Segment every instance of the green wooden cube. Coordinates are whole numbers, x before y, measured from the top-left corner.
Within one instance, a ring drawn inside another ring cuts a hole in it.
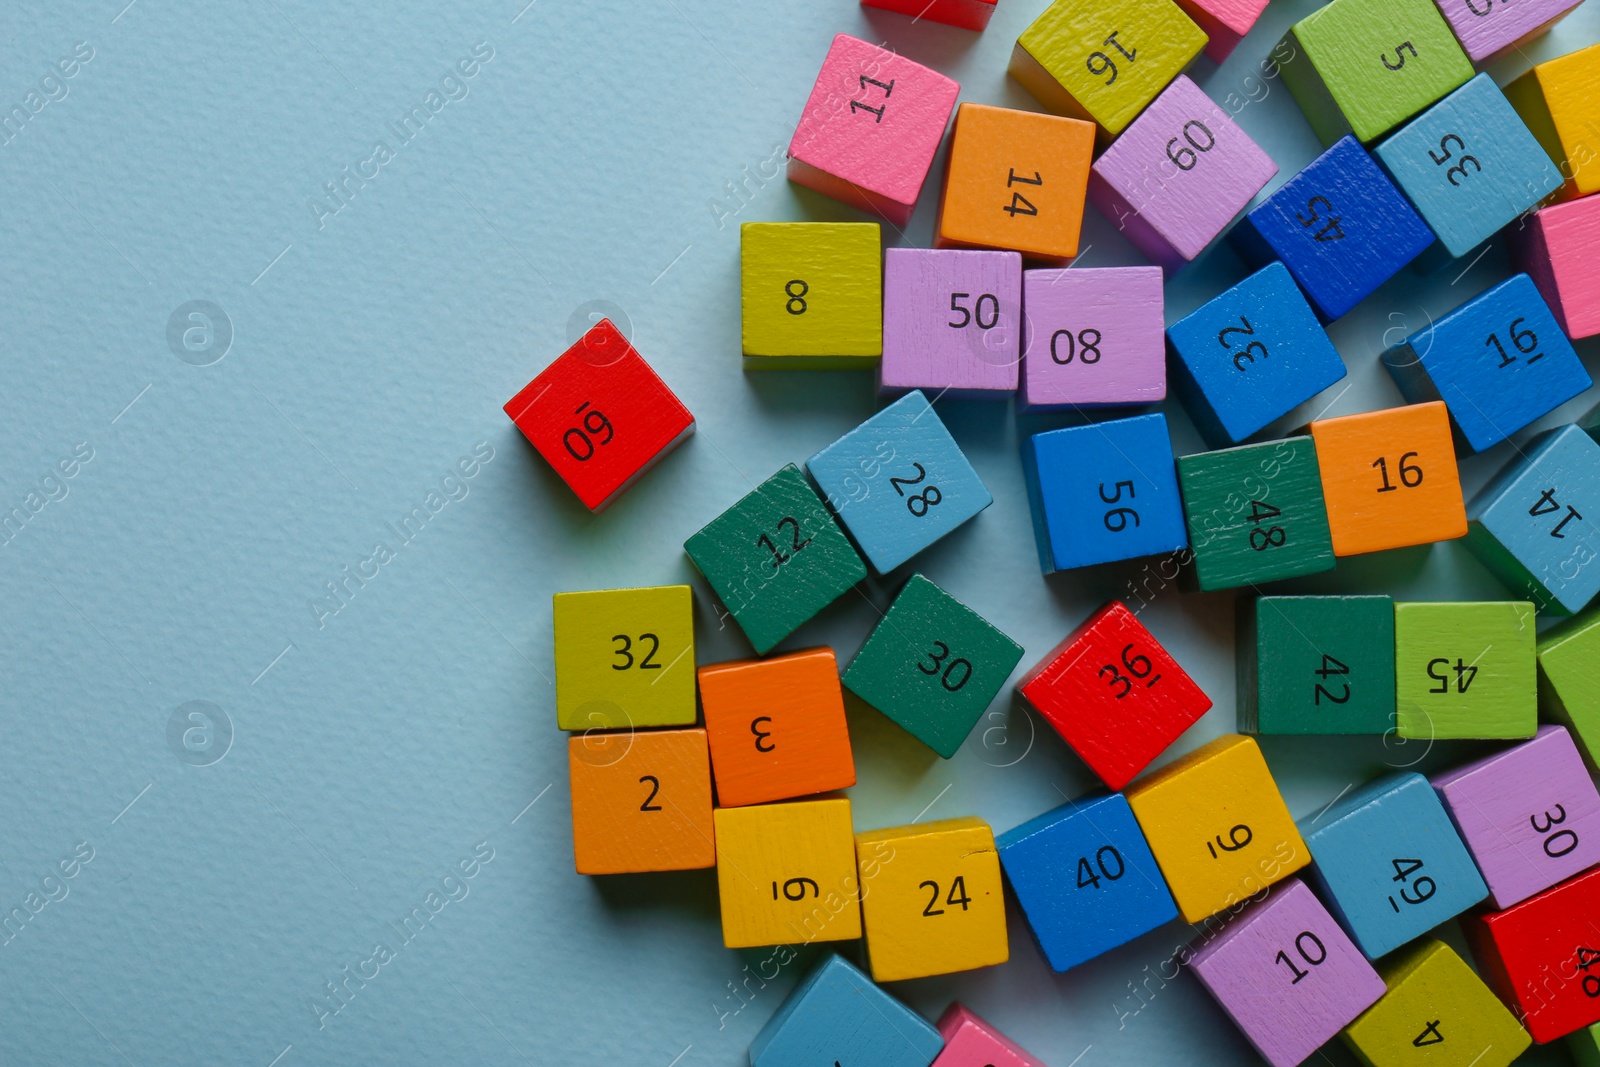
[[[1395,604],[1395,633],[1397,733],[1405,739],[1503,739],[1532,737],[1537,727],[1535,606],[1528,601],[1490,601],[1486,602],[1402,603]]]
[[[1540,635],[1537,644],[1539,706],[1546,717],[1566,725],[1591,771],[1600,773],[1600,670],[1595,669],[1600,662],[1600,606],[1579,614]]]
[[[1474,70],[1433,0],[1335,0],[1293,25],[1273,55],[1280,58],[1283,79],[1320,139],[1328,146],[1350,132],[1367,145],[1473,78]]]
[[[1316,452],[1312,437],[1304,436],[1186,456],[1177,460],[1177,470],[1194,563],[1194,577],[1201,590],[1208,591],[1271,581],[1330,570],[1335,564]]]
[[[946,759],[953,756],[1024,655],[1024,649],[975,612],[920,574],[913,574],[845,670],[843,684]]]
[[[866,566],[796,465],[788,464],[686,541],[684,551],[735,619],[758,654],[762,655],[866,576]]]
[[[1395,616],[1392,598],[1380,595],[1260,597],[1240,602],[1238,616],[1238,722],[1240,731],[1264,734],[1385,734],[1393,725],[1395,709]]]

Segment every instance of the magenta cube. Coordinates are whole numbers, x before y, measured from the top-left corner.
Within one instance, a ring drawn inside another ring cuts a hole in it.
[[[1479,66],[1497,59],[1549,29],[1552,24],[1575,8],[1581,0],[1517,0],[1513,4],[1500,0],[1436,0],[1437,5],[1469,58]]]
[[[1290,1067],[1303,1061],[1386,992],[1385,983],[1324,906],[1299,878],[1292,878],[1275,887],[1266,899],[1250,906],[1209,941],[1203,937],[1192,944],[1189,962],[1199,979],[1266,1060],[1276,1067]]]
[[[1021,385],[1022,404],[1031,409],[1154,404],[1166,397],[1163,274],[1158,267],[1038,269],[1023,271],[1025,328]]]
[[[1545,724],[1531,740],[1431,779],[1487,884],[1494,907],[1502,910],[1554,885],[1600,861],[1600,797],[1566,728]]]
[[[956,1002],[950,1005],[938,1021],[938,1029],[945,1042],[945,1047],[929,1067],[1046,1067],[1041,1062],[960,1003]]]
[[[1171,274],[1193,259],[1228,226],[1278,170],[1270,158],[1188,77],[1179,75],[1092,165],[1087,197],[1134,245]]]
[[[894,394],[914,389],[971,398],[1001,398],[1018,387],[1023,257],[1018,252],[893,248],[886,251],[883,291],[883,350],[879,376],[880,392]]]
[[[909,220],[959,93],[959,83],[911,60],[845,34],[835,36],[789,146],[788,179],[903,227]]]
[[[1178,6],[1207,33],[1208,41],[1204,53],[1217,64],[1224,62],[1253,26],[1266,7],[1268,0],[1177,0]]]

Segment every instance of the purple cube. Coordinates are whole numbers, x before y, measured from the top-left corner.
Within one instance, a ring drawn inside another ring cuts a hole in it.
[[[1515,47],[1547,31],[1551,25],[1576,7],[1581,0],[1520,0],[1516,3],[1495,3],[1490,0],[1436,0],[1438,6],[1469,58],[1479,68],[1509,53]]]
[[[935,400],[940,395],[974,398],[1001,398],[1018,388],[1023,257],[1015,251],[947,250],[896,248],[887,250],[883,290],[883,349],[879,381],[881,393],[896,394],[915,389],[927,390]]]
[[[1157,267],[1030,269],[1023,274],[1025,324],[1021,392],[1024,406],[1031,409],[1154,404],[1166,398],[1163,273]]]

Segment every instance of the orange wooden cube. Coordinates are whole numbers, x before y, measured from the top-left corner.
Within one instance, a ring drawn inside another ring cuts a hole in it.
[[[763,659],[738,661],[701,667],[698,673],[701,698],[719,804],[724,807],[745,806],[851,787],[856,780],[835,653],[826,647]]]
[[[575,867],[579,874],[611,874],[706,868],[715,865],[711,780],[706,733],[702,728],[573,735],[568,739]]]
[[[1340,557],[1459,538],[1467,533],[1467,521],[1447,410],[1444,402],[1436,401],[1311,422],[1310,426],[1320,468],[1334,555]]]
[[[1015,250],[1042,262],[1061,264],[1077,254],[1095,133],[1093,122],[965,102],[958,109],[949,154],[935,237],[936,247]]]

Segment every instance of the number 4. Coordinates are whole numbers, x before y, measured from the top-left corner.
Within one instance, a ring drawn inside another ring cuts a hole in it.
[[[1444,1039],[1439,1029],[1439,1020],[1434,1020],[1427,1023],[1426,1028],[1411,1042],[1414,1047],[1424,1047],[1430,1045],[1442,1043]]]

